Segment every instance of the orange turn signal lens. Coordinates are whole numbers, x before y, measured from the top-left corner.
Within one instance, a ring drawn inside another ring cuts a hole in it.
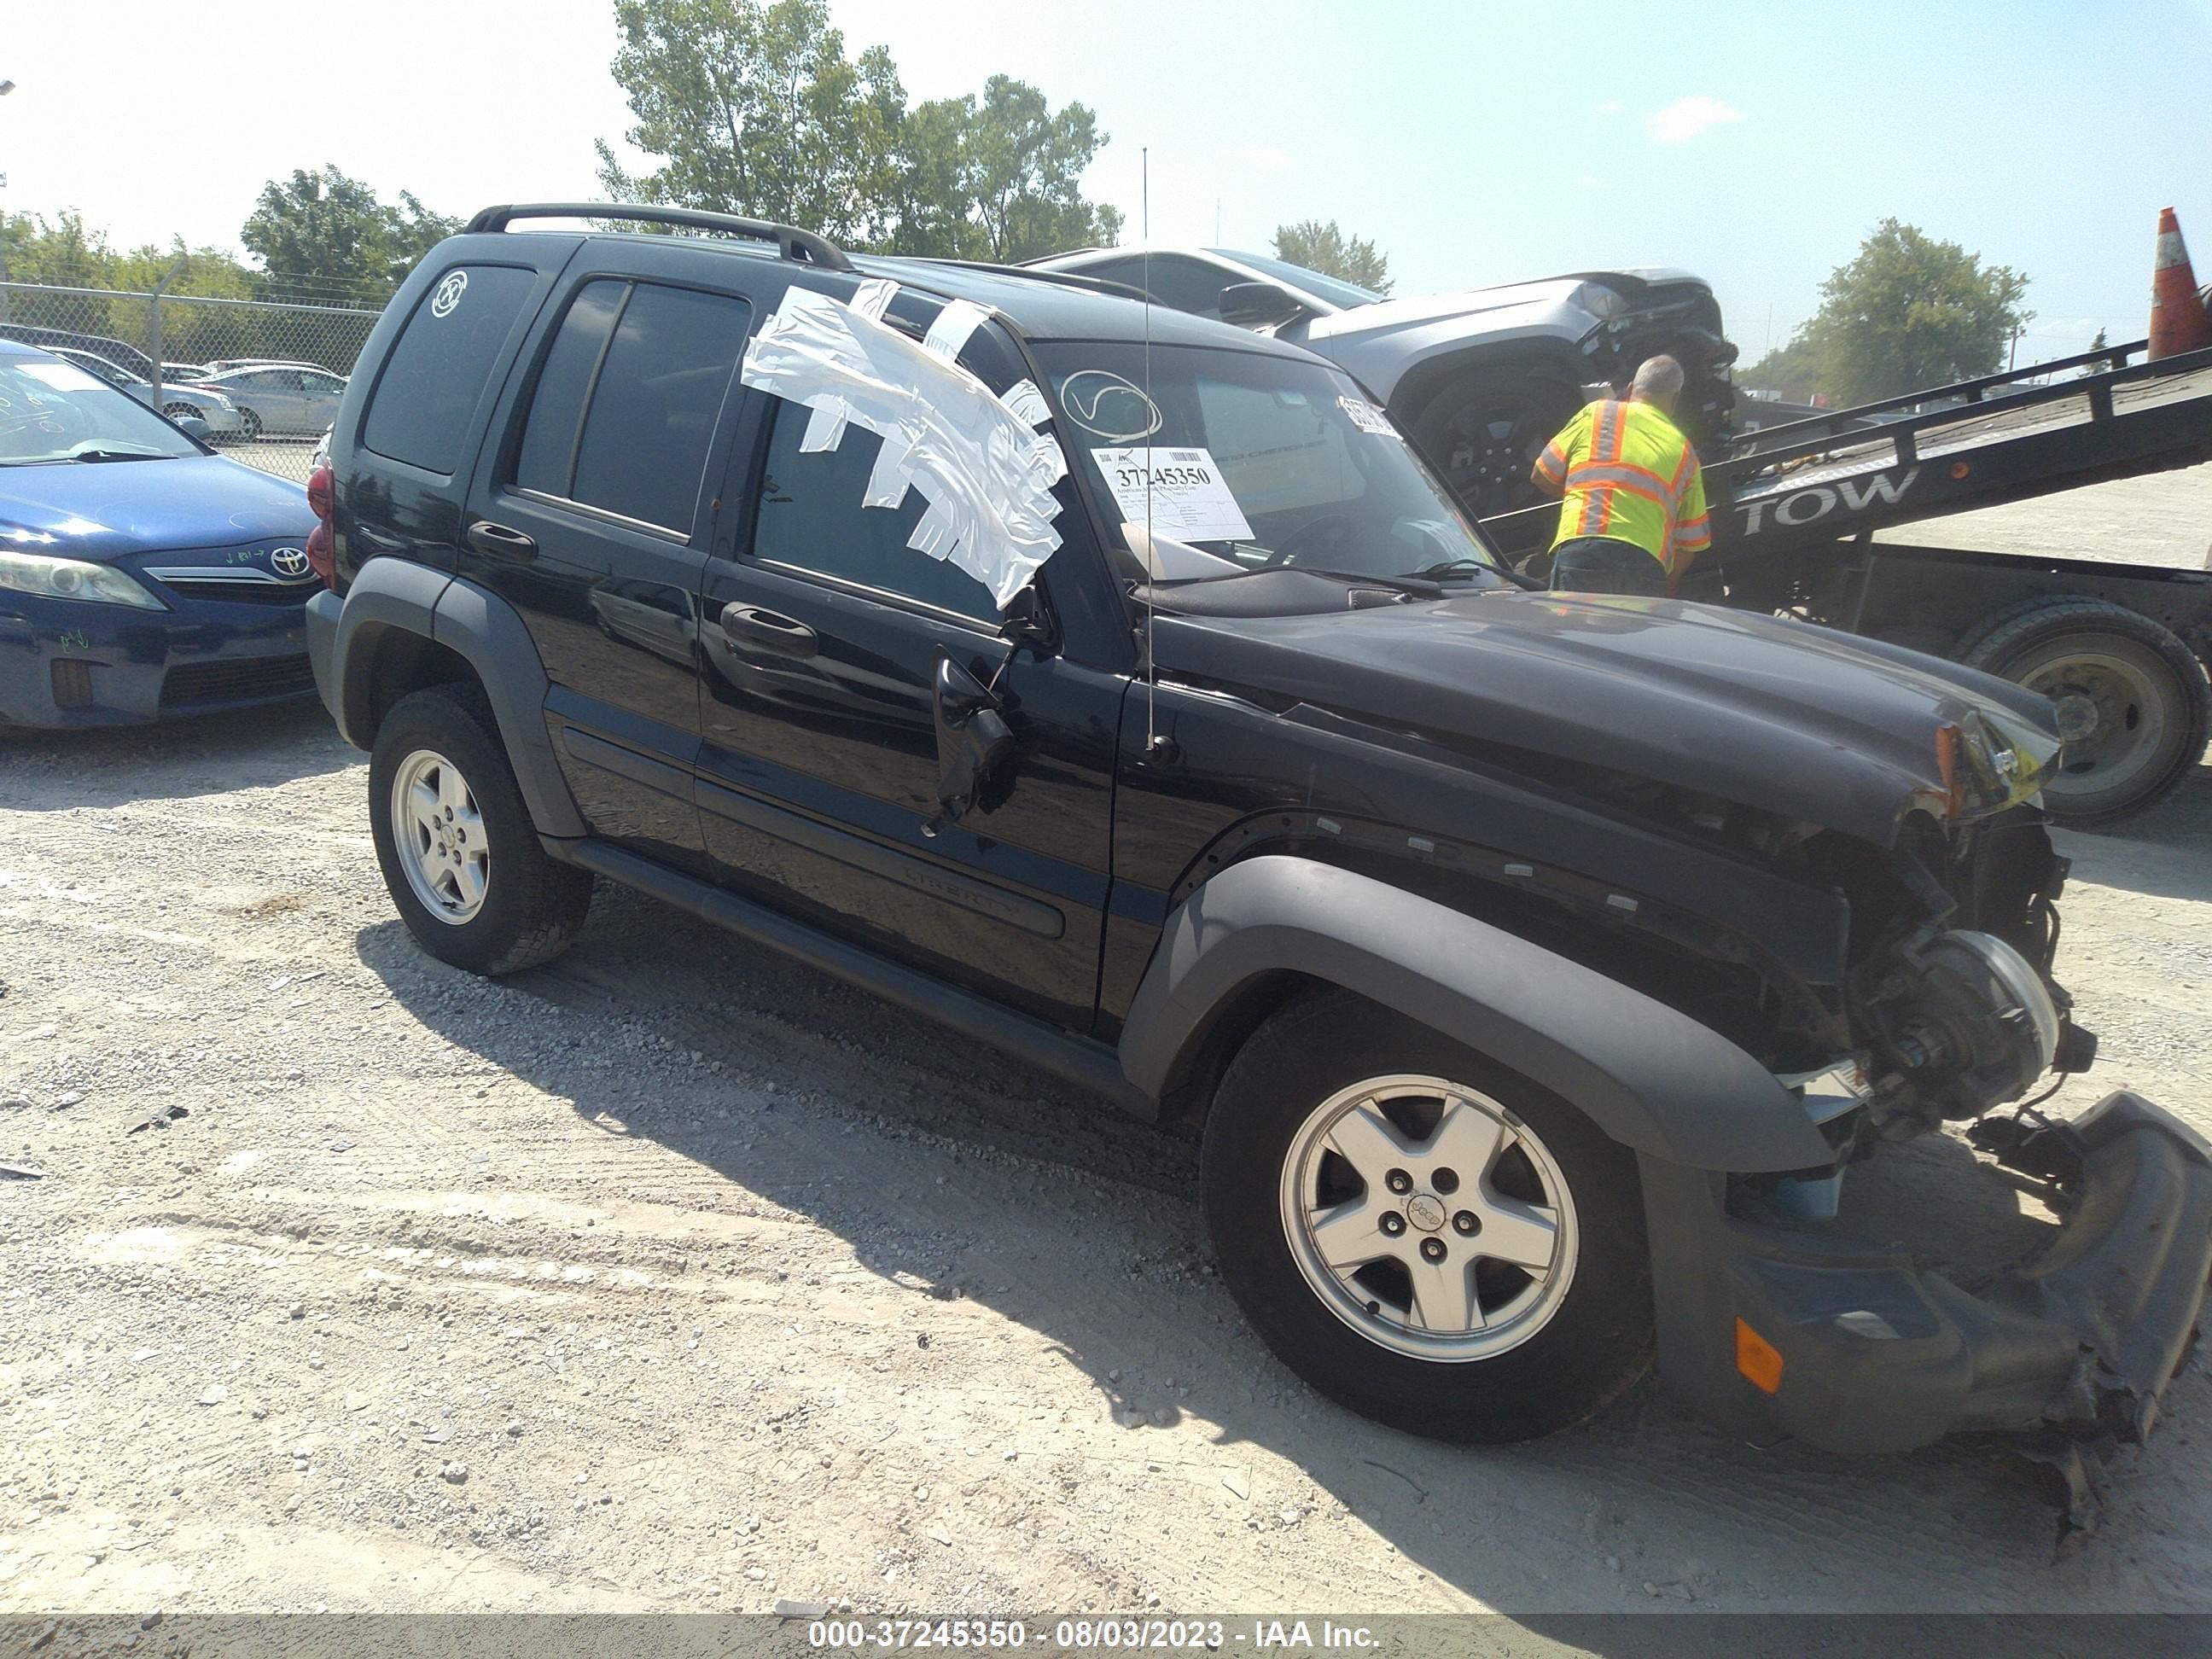
[[[1760,1391],[1771,1395],[1778,1391],[1784,1369],[1784,1359],[1779,1352],[1739,1317],[1735,1323],[1736,1365],[1740,1373]]]

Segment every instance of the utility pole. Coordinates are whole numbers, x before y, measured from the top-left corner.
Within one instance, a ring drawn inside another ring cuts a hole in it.
[[[9,295],[5,286],[8,281],[7,255],[8,246],[8,219],[4,206],[0,206],[0,323],[8,320],[9,314]],[[0,79],[0,98],[3,98],[15,90],[15,83],[10,79]],[[7,174],[0,171],[0,190],[4,190],[7,183]]]

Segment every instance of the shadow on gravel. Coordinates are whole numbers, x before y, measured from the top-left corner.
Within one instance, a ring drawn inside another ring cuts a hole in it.
[[[269,707],[149,726],[46,731],[0,727],[0,807],[25,811],[51,811],[222,794],[243,787],[264,787],[342,770],[363,757],[342,739],[320,702],[309,698]]]
[[[2199,766],[2191,778],[2152,811],[2100,832],[2059,832],[2054,838],[2060,853],[2074,860],[2075,877],[2084,881],[2156,896],[2196,901],[2212,901],[2212,766]]]
[[[925,1295],[969,1297],[1044,1337],[1097,1389],[1099,1413],[1133,1434],[1131,1456],[1173,1456],[1171,1439],[1148,1431],[1194,1415],[1224,1444],[1251,1443],[1294,1462],[1425,1571],[1503,1611],[1700,1605],[1753,1607],[1982,1606],[1991,1580],[2033,1583],[2051,1560],[2056,1522],[2026,1464],[1987,1443],[1954,1442],[1909,1455],[1852,1459],[1729,1442],[1647,1382],[1595,1422],[1535,1443],[1492,1448],[1444,1446],[1376,1426],[1308,1391],[1260,1346],[1211,1271],[1196,1212],[1196,1151],[1043,1076],[833,981],[761,953],[639,896],[601,884],[586,933],[561,962],[488,990],[422,956],[396,921],[362,930],[356,948],[398,1001],[443,1037],[562,1099],[606,1132],[647,1138],[840,1236],[868,1269]],[[1850,1187],[1856,1227],[1901,1243],[1935,1218],[1967,1220],[1981,1271],[1996,1272],[2038,1237],[2041,1224],[1956,1141],[1933,1139]],[[1051,1289],[1006,1261],[1041,1211],[1090,1255]],[[624,1073],[620,1052],[640,1031],[722,1069],[691,1085],[661,1089]],[[839,1163],[857,1157],[891,1181],[840,1179]],[[1530,1537],[1578,1545],[1531,1553]],[[1274,1524],[1255,1492],[1253,1526]]]

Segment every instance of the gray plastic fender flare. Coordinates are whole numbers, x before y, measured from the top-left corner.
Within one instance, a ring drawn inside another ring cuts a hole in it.
[[[1346,988],[1432,1028],[1527,1077],[1583,1111],[1609,1137],[1645,1155],[1698,1169],[1749,1172],[1799,1170],[1831,1163],[1833,1152],[1796,1098],[1750,1054],[1689,1017],[1605,975],[1455,909],[1367,876],[1298,857],[1263,854],[1232,866],[1210,878],[1172,914],[1123,1027],[1119,1053],[1125,1076],[1150,1098],[1158,1098],[1215,1012],[1256,976],[1288,970]]]
[[[543,715],[550,683],[523,618],[502,598],[471,582],[402,558],[380,557],[368,561],[345,593],[331,646],[330,701],[342,735],[360,748],[370,745],[374,666],[378,639],[390,629],[410,632],[453,651],[471,664],[487,695],[522,794],[539,833],[556,837],[581,837],[587,833],[561,770]]]

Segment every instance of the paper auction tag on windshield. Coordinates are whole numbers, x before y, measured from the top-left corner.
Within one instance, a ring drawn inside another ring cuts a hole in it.
[[[1091,457],[1127,521],[1141,526],[1149,523],[1154,533],[1188,543],[1250,539],[1253,532],[1209,452],[1206,448],[1093,447]]]
[[[1363,432],[1395,438],[1401,436],[1381,408],[1365,400],[1345,394],[1338,398],[1340,405],[1352,422]]]

